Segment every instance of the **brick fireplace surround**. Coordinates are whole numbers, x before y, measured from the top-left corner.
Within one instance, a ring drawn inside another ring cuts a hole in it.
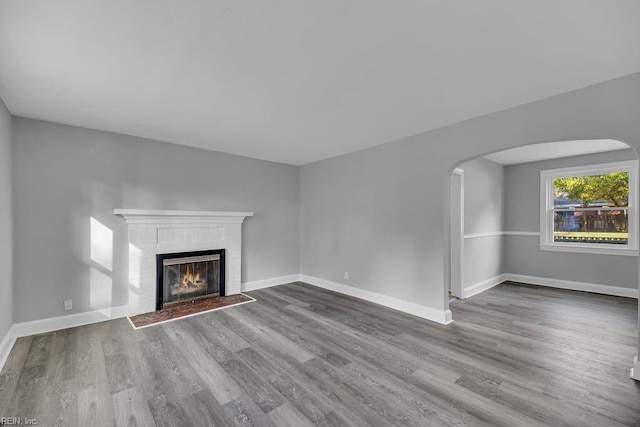
[[[135,315],[155,311],[156,297],[156,254],[195,251],[213,249],[225,249],[226,267],[226,295],[232,295],[241,293],[241,266],[242,224],[245,218],[253,216],[251,212],[184,211],[116,209],[113,213],[124,217],[128,225],[129,259],[129,292],[128,315]]]

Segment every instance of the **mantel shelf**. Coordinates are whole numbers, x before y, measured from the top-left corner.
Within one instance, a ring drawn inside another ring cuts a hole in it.
[[[145,217],[208,217],[217,218],[221,217],[230,218],[244,218],[253,216],[253,212],[235,212],[213,211],[192,211],[170,210],[154,210],[132,209],[114,209],[114,215],[120,215],[126,218]]]

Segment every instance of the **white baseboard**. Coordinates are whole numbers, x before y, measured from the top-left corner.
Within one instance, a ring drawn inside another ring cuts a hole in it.
[[[17,323],[12,326],[7,335],[0,344],[0,370],[2,369],[12,348],[17,338],[71,328],[123,317],[127,317],[127,306],[119,306],[107,309],[95,311],[79,313],[51,318],[25,322]]]
[[[631,374],[630,372],[629,377],[633,380],[640,381],[640,361],[638,360],[638,356],[633,357],[633,365],[631,368]]]
[[[523,275],[518,274],[506,273],[504,280],[563,289],[583,291],[615,296],[619,296],[633,298],[638,298],[638,289],[619,287],[599,284],[562,280]]]
[[[464,289],[464,299],[476,295],[505,281],[511,281],[562,289],[590,292],[601,294],[634,298],[638,298],[638,289],[620,287],[598,284],[547,278],[517,274],[509,273],[505,273],[479,283],[469,286]]]
[[[631,369],[630,374],[630,378],[631,378],[637,381],[640,381],[640,362],[637,355],[634,358],[634,363]]]
[[[75,327],[91,324],[127,316],[127,306],[119,306],[105,310],[93,311],[74,314],[39,320],[24,322],[14,324],[15,333],[16,337],[21,337],[44,333]]]
[[[465,287],[463,297],[468,298],[472,296],[482,292],[495,286],[505,281],[506,279],[506,274],[501,274],[486,280],[467,287]]]
[[[4,338],[0,344],[0,372],[1,372],[13,346],[17,338],[15,334],[15,329],[13,325],[9,330]]]
[[[442,324],[448,324],[452,322],[452,315],[450,310],[439,310],[426,306],[394,298],[389,296],[368,291],[342,284],[306,275],[300,274],[300,281],[319,287],[358,298],[384,306],[413,315]]]
[[[243,292],[251,291],[289,283],[296,282],[300,280],[300,274],[294,274],[292,275],[284,276],[268,279],[261,280],[242,283],[241,288]]]
[[[128,313],[128,306],[120,306],[102,310],[80,313],[57,317],[26,322],[17,323],[12,326],[7,335],[0,344],[0,370],[1,370],[17,338],[21,337],[81,326],[118,318],[126,317]],[[247,291],[256,290],[288,283],[299,281],[300,277],[297,273],[293,275],[285,276],[257,281],[247,282],[242,284],[242,292]]]

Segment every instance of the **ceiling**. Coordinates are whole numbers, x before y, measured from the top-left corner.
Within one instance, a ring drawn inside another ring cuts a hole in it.
[[[631,148],[626,144],[618,140],[604,139],[597,140],[578,140],[542,143],[524,146],[502,151],[485,156],[485,158],[501,165],[512,165],[537,161],[591,154],[626,149]]]
[[[501,0],[349,0],[306,1],[302,0],[135,0],[30,0],[1,0],[0,5],[0,95],[14,115],[88,127],[297,165],[343,154],[640,71],[640,0],[547,0],[525,1]]]

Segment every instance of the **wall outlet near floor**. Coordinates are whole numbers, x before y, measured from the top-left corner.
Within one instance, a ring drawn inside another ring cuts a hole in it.
[[[346,272],[344,274],[344,279],[348,280],[349,278],[349,274],[350,273]]]
[[[67,311],[72,310],[72,300],[65,300],[64,303],[64,310]]]

